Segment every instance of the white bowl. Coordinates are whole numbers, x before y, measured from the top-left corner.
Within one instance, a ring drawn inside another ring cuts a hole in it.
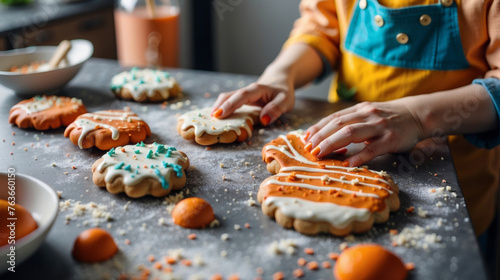
[[[28,65],[33,62],[38,61],[49,61],[57,47],[53,46],[27,47],[27,48],[0,52],[0,84],[14,91],[18,96],[27,98],[39,94],[48,94],[61,88],[66,84],[78,73],[84,62],[92,56],[93,52],[93,46],[91,42],[86,40],[71,40],[72,47],[67,56],[70,65],[63,67],[48,71],[25,74],[10,72],[12,66],[17,66]]]
[[[59,200],[57,195],[53,189],[43,182],[33,177],[16,173],[10,173],[15,175],[14,186],[15,184],[15,202],[28,210],[36,221],[39,227],[34,231],[20,239],[16,240],[15,247],[15,265],[16,267],[34,253],[40,246],[46,237],[55,220],[58,213],[58,208]],[[7,262],[11,259],[9,255],[11,245],[8,244],[0,247],[0,273],[6,272],[10,264]],[[7,173],[0,172],[0,199],[8,200],[8,186],[9,178]],[[5,225],[6,221],[2,221],[0,224]]]

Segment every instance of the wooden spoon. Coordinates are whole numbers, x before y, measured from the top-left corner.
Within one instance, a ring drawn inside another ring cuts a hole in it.
[[[49,69],[47,70],[51,70],[57,67],[62,60],[65,59],[67,54],[71,48],[71,42],[67,40],[63,40],[58,46],[55,52],[51,58],[48,64]]]

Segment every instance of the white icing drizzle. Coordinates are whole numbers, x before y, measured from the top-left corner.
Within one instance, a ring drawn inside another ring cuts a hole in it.
[[[99,122],[95,122],[90,119],[111,121],[114,120],[129,121],[134,120],[139,121],[143,120],[135,114],[131,112],[116,112],[104,110],[105,111],[98,111],[94,113],[87,113],[80,116],[74,122],[77,126],[82,128],[82,131],[79,137],[78,142],[78,146],[83,150],[83,140],[88,133],[95,130],[99,127],[107,128],[111,131],[113,140],[117,140],[119,137],[119,133],[118,129],[114,126]]]
[[[340,179],[339,179],[325,175],[323,176],[315,176],[299,174],[294,175],[298,178],[303,179],[316,179],[326,181],[334,181],[347,184],[351,184],[354,182],[350,180]],[[371,187],[386,191],[390,194],[394,193],[390,190],[381,186],[364,182],[362,182],[357,179],[354,180],[357,180],[356,185]],[[280,177],[287,176],[287,177],[291,174],[287,173],[280,173],[275,175]],[[318,169],[322,171],[317,171],[327,173],[328,171],[329,170],[320,169]],[[315,171],[308,171],[307,169],[303,169],[300,171],[313,172],[317,172]],[[285,169],[286,168],[282,168],[281,171],[288,171],[283,169]],[[330,173],[335,173],[334,171]],[[328,187],[331,188],[333,187]]]
[[[283,167],[280,171],[302,171],[314,173],[332,173],[358,177],[365,179],[378,181],[386,184],[390,186],[390,183],[383,179],[367,176],[362,175],[355,173],[350,173],[333,170],[317,168],[313,168],[300,166],[290,166],[288,167]],[[386,188],[382,187],[378,185],[360,182],[358,183],[361,185],[369,186],[388,191],[392,195],[392,191]],[[329,177],[331,181],[333,180],[346,183],[350,183],[351,181],[333,178]],[[310,177],[315,177],[314,175]],[[299,174],[296,175],[299,176]],[[343,177],[345,176],[340,176]]]
[[[106,168],[105,182],[110,183],[118,176],[123,176],[124,185],[133,186],[146,178],[153,178],[161,182],[164,188],[168,188],[168,180],[171,172],[176,172],[179,177],[185,176],[184,172],[180,166],[174,167],[173,165],[185,164],[187,160],[179,151],[170,151],[167,158],[167,152],[157,152],[160,145],[167,149],[171,147],[155,143],[146,145],[141,143],[136,145],[128,145],[114,149],[102,156],[103,160],[97,167],[98,172],[103,172]],[[163,163],[168,163],[168,167]],[[121,151],[123,147],[125,152]],[[148,154],[150,155],[148,159]]]
[[[46,110],[53,107],[55,105],[61,105],[64,97],[50,96],[35,96],[32,101],[27,102],[22,104],[18,104],[12,107],[12,109],[19,108],[23,110],[28,114],[30,114]],[[67,98],[70,102],[76,105],[82,105],[82,101],[80,99],[72,98],[71,99]]]
[[[160,92],[163,98],[166,99],[170,96],[170,90],[174,87],[177,82],[174,78],[170,76],[168,72],[151,69],[140,69],[134,68],[130,71],[125,71],[114,76],[111,81],[111,87],[113,91],[118,92],[124,87],[130,91],[134,98],[139,98],[146,94],[149,97],[153,96],[155,91]]]
[[[327,222],[336,227],[337,228],[346,228],[350,223],[355,221],[360,222],[366,222],[370,217],[370,212],[368,209],[339,205],[331,203],[326,203],[314,202],[298,198],[288,197],[279,197],[271,196],[266,199],[264,203],[267,205],[276,205],[284,215],[298,219],[316,222]]]
[[[359,193],[358,191],[354,191],[341,188],[333,187],[324,187],[312,185],[304,183],[292,182],[286,182],[280,181],[273,179],[269,179],[266,184],[266,185],[273,184],[283,186],[291,186],[305,188],[313,190],[327,191],[331,189],[334,189],[341,192],[349,194],[355,194],[359,196],[370,197],[379,198],[379,196],[375,194],[371,193]],[[291,174],[278,174],[275,176],[288,176]],[[348,181],[349,185],[352,182]],[[299,178],[299,175],[296,176]],[[317,177],[320,178],[322,177]]]
[[[82,150],[83,148],[83,140],[86,135],[91,131],[95,130],[98,127],[103,127],[108,129],[111,130],[112,134],[112,139],[116,141],[119,137],[119,132],[117,128],[113,126],[101,123],[97,123],[92,121],[88,119],[81,118],[74,121],[74,122],[78,127],[82,127],[82,131],[79,137],[78,141],[78,145]]]
[[[236,110],[233,114],[226,118],[222,119],[211,117],[212,108],[208,107],[191,111],[181,115],[179,119],[184,121],[183,122],[181,129],[185,130],[190,127],[194,127],[196,136],[199,137],[204,133],[212,135],[218,135],[224,132],[233,131],[239,136],[241,133],[241,129],[245,129],[250,138],[252,135],[252,131],[247,123],[249,120],[253,125],[253,120],[251,115],[259,115],[261,107],[244,105],[242,107]]]

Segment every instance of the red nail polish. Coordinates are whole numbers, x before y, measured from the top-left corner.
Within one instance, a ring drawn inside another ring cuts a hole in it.
[[[343,161],[342,164],[342,166],[347,167],[350,165],[350,162],[346,160],[347,161]]]
[[[304,149],[309,152],[310,152],[312,147],[312,143],[310,142],[309,142],[305,145]]]
[[[212,115],[213,117],[218,118],[222,115],[223,111],[224,110],[220,108],[216,110]]]
[[[260,120],[262,124],[262,125],[267,126],[270,122],[270,117],[268,115],[264,115],[266,116],[263,116]]]
[[[313,156],[317,156],[321,151],[320,147],[319,146],[315,148],[314,148],[311,153]]]

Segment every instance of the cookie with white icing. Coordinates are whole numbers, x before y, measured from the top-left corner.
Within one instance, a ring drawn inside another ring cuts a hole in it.
[[[178,121],[177,128],[178,133],[185,139],[190,141],[192,140],[201,145],[211,145],[217,143],[231,143],[236,141],[241,142],[252,136],[253,126],[257,123],[261,108],[256,106],[243,105],[242,107],[236,110],[233,114],[226,118],[222,119],[215,118],[211,116],[212,109],[208,107],[191,111],[180,116]]]
[[[351,168],[343,166],[341,161],[332,159],[317,159],[304,149],[304,144],[300,138],[302,132],[293,132],[286,135],[282,135],[264,146],[262,151],[263,159],[267,164],[268,170],[275,175],[268,178],[261,183],[257,197],[262,206],[263,212],[270,217],[274,217],[279,224],[286,228],[292,228],[304,234],[314,234],[325,232],[340,236],[368,231],[374,223],[382,223],[388,221],[389,213],[399,209],[400,203],[398,195],[399,189],[390,176],[385,173],[357,167]]]
[[[76,120],[67,127],[64,133],[64,137],[69,137],[72,143],[79,146],[81,149],[93,147],[94,146],[102,150],[106,150],[131,143],[137,143],[145,140],[147,136],[151,135],[150,129],[147,123],[142,120],[138,115],[130,111],[116,110],[104,110],[96,112],[80,115]]]
[[[145,144],[142,142],[135,145],[129,145],[113,148],[105,154],[92,165],[93,179],[94,184],[100,187],[105,187],[111,193],[117,193],[124,192],[127,196],[135,198],[150,195],[157,197],[161,197],[168,194],[173,190],[177,190],[183,188],[186,183],[185,171],[189,166],[189,159],[183,152],[177,151],[175,147],[155,143],[151,144]]]
[[[67,126],[75,120],[80,115],[86,113],[86,109],[81,100],[76,98],[53,96],[35,96],[35,97],[22,101],[15,105],[11,108],[8,121],[12,124],[14,124],[21,128],[33,128],[39,130],[55,129],[63,126]]]
[[[171,97],[177,96],[181,92],[181,88],[177,82],[168,72],[151,69],[143,69],[133,68],[129,71],[125,71],[114,76],[111,81],[111,90],[116,96],[124,99],[133,100],[140,102],[149,101],[157,102],[166,100]]]

